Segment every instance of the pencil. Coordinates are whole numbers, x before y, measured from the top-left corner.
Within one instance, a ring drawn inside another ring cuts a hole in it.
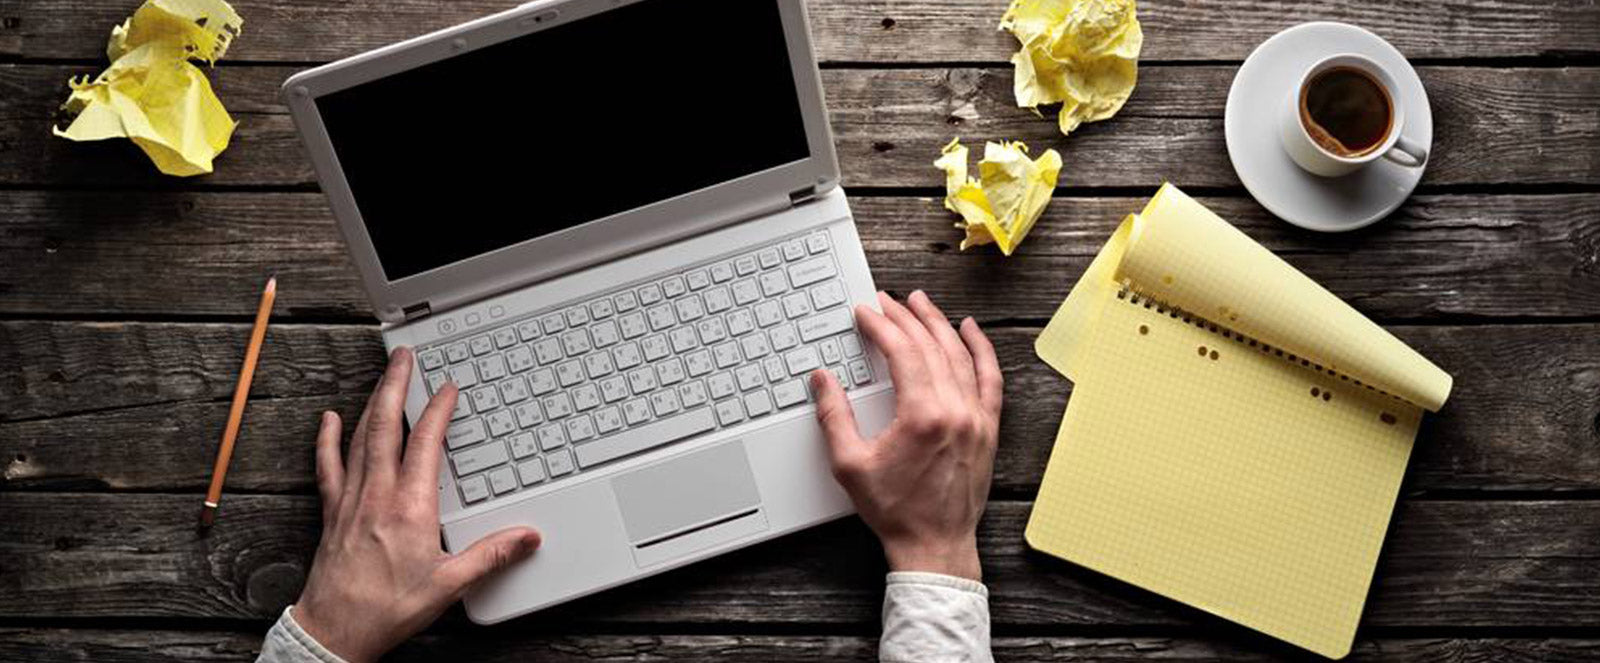
[[[272,277],[268,281],[263,292],[232,401],[231,407],[216,459],[210,484],[200,516],[200,527],[207,528],[213,524],[221,496],[222,489],[241,422],[267,326],[268,320],[275,298],[276,278]]]

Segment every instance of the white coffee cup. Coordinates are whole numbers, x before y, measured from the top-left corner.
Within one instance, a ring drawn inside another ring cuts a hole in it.
[[[1331,177],[1346,175],[1381,158],[1406,167],[1419,168],[1426,164],[1429,150],[1403,136],[1405,109],[1393,76],[1378,63],[1362,55],[1345,53],[1327,57],[1310,66],[1298,79],[1298,84],[1288,95],[1283,108],[1280,130],[1281,141],[1287,153],[1299,166],[1316,175]],[[1328,70],[1341,67],[1355,69],[1379,85],[1387,96],[1390,114],[1387,135],[1373,146],[1354,156],[1334,152],[1317,142],[1306,125],[1306,114],[1302,112],[1309,86],[1315,77]]]

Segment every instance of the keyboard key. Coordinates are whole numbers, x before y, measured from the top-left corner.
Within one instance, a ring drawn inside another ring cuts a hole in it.
[[[833,366],[828,369],[832,372],[843,389],[848,390],[852,387],[853,382],[847,369],[842,366]]]
[[[523,459],[538,452],[538,446],[533,434],[525,432],[511,437],[508,441],[513,457],[517,459]]]
[[[492,355],[478,359],[476,363],[479,371],[480,377],[483,381],[490,381],[499,379],[505,376],[508,372],[504,358],[498,355]]]
[[[776,405],[780,409],[792,406],[806,401],[808,397],[807,390],[802,380],[795,379],[773,386],[772,395]]]
[[[607,318],[613,315],[614,309],[612,301],[608,299],[602,299],[589,304],[589,310],[591,317],[595,320],[599,320]]]
[[[470,393],[474,409],[479,412],[484,412],[499,407],[501,403],[498,395],[497,390],[494,386],[485,386],[472,390]]]
[[[707,271],[702,269],[692,271],[685,276],[685,280],[690,290],[695,291],[701,290],[710,285],[710,279]]]
[[[837,273],[831,258],[825,256],[810,259],[790,266],[788,268],[789,279],[793,287],[800,288],[828,279],[835,277]]]
[[[647,425],[640,426],[591,442],[576,447],[578,462],[584,468],[590,467],[712,430],[717,426],[713,414],[709,408],[697,408],[672,417],[658,420]]]
[[[458,342],[450,345],[445,348],[445,353],[447,358],[450,363],[457,363],[468,360],[471,355],[466,343],[462,342]]]
[[[545,337],[534,343],[533,348],[538,361],[542,365],[548,365],[564,358],[561,348],[561,343],[556,337]]]
[[[534,367],[536,364],[531,350],[526,347],[517,347],[504,354],[511,373],[520,373]]]
[[[437,394],[448,379],[448,374],[441,372],[427,374],[425,379],[427,384],[428,390],[430,394]]]
[[[676,357],[672,357],[655,365],[659,383],[664,386],[672,385],[682,381],[686,378],[686,373],[682,360]]]
[[[561,447],[567,443],[567,439],[565,429],[559,424],[552,424],[541,427],[535,432],[541,448],[547,451]]]
[[[639,302],[636,295],[632,292],[625,292],[615,296],[612,300],[616,310],[619,312],[627,312],[639,307]]]
[[[457,420],[470,415],[472,411],[470,403],[470,398],[458,395],[455,407],[452,414],[452,420]]]
[[[659,360],[665,357],[669,354],[669,345],[665,336],[661,334],[656,334],[643,339],[640,344],[645,359],[652,362]]]
[[[681,354],[698,346],[699,342],[696,336],[694,328],[687,326],[680,326],[672,329],[668,335],[674,352]]]
[[[635,426],[649,420],[652,416],[650,407],[648,401],[642,397],[625,402],[622,407],[623,413],[628,425]]]
[[[734,272],[730,263],[724,262],[712,266],[710,269],[711,280],[716,283],[723,283],[733,278]]]
[[[766,375],[768,382],[777,382],[785,379],[790,376],[783,358],[777,355],[773,355],[767,357],[762,360],[761,365]]]
[[[854,332],[841,335],[838,339],[846,357],[858,357],[863,354],[863,350],[860,338]]]
[[[772,346],[775,350],[782,352],[794,347],[800,343],[800,339],[796,332],[795,326],[790,324],[784,324],[774,328],[769,333]]]
[[[707,384],[713,398],[720,399],[731,396],[737,392],[733,376],[727,372],[723,372],[712,376],[707,379]]]
[[[651,308],[647,310],[647,317],[652,331],[660,331],[671,327],[677,323],[677,319],[670,305],[663,304]]]
[[[663,280],[660,284],[663,292],[668,298],[675,298],[680,296],[687,292],[687,288],[683,278],[675,276]]]
[[[741,309],[731,313],[726,316],[727,325],[730,333],[735,336],[741,336],[752,331],[756,328],[754,317],[749,309]]]
[[[744,404],[746,412],[752,418],[764,415],[773,411],[773,404],[770,395],[764,390],[758,390],[744,395]]]
[[[737,368],[734,372],[738,382],[739,390],[746,391],[762,386],[766,383],[760,366],[756,364],[746,364]]]
[[[724,369],[732,367],[738,364],[742,361],[737,343],[733,341],[728,341],[712,348],[713,357],[718,368]]]
[[[469,477],[462,479],[458,482],[462,493],[463,501],[469,504],[481,501],[489,497],[490,494],[486,479],[482,475]]]
[[[486,427],[481,419],[471,419],[451,424],[447,430],[446,437],[450,449],[457,449],[481,442],[488,438]]]
[[[761,295],[759,286],[755,280],[747,278],[737,281],[732,284],[731,290],[734,302],[738,305],[745,306],[755,302],[760,299]]]
[[[484,355],[494,350],[493,342],[488,335],[481,335],[470,339],[469,345],[474,356]]]
[[[807,345],[785,355],[785,359],[790,375],[799,375],[821,367],[821,362],[816,349]]]
[[[519,427],[526,429],[530,428],[544,420],[538,404],[530,401],[514,407],[512,411],[517,420]]]
[[[451,455],[452,462],[459,477],[500,465],[509,461],[504,443],[497,441],[490,442],[467,450],[456,452]]]
[[[695,328],[699,332],[700,341],[705,344],[711,344],[716,343],[728,337],[727,329],[721,318],[711,317],[703,319],[696,323]]]
[[[560,476],[573,472],[575,469],[570,453],[566,450],[562,449],[545,456],[549,466],[549,471],[552,476]]]
[[[654,392],[648,396],[653,410],[658,417],[665,416],[677,412],[681,407],[681,402],[675,390],[668,389]]]
[[[733,300],[727,288],[719,286],[707,291],[703,297],[707,313],[719,313],[727,310],[733,307]]]
[[[588,332],[588,330],[579,328],[568,332],[561,336],[563,346],[568,357],[576,357],[588,352],[592,348]]]
[[[763,273],[759,278],[759,282],[763,296],[772,297],[777,295],[788,289],[789,285],[783,271],[778,270]]]
[[[584,374],[580,361],[573,360],[558,364],[555,368],[556,377],[562,387],[568,387],[583,381]]]
[[[843,288],[839,281],[835,280],[824,283],[815,287],[810,290],[811,301],[817,311],[826,309],[844,302],[846,298]]]
[[[498,495],[514,491],[519,486],[512,467],[500,467],[489,473],[488,479],[494,493]]]
[[[621,429],[623,425],[623,421],[621,412],[619,408],[615,406],[608,406],[596,411],[593,416],[598,433],[602,435],[606,435]]]
[[[770,269],[777,266],[780,262],[778,250],[774,248],[767,248],[758,252],[758,258],[762,269]]]
[[[753,273],[757,270],[757,262],[754,256],[746,255],[735,260],[735,270],[739,276],[746,276]]]
[[[821,313],[798,321],[797,325],[801,341],[809,343],[818,339],[853,329],[854,325],[851,313],[848,309],[841,308]]]
[[[649,306],[661,301],[664,298],[660,287],[654,284],[651,284],[638,289],[637,291],[639,303],[643,306]]]
[[[576,409],[581,412],[589,410],[599,406],[601,403],[601,398],[597,386],[593,384],[583,384],[573,389],[571,393]]]
[[[731,425],[744,419],[744,411],[740,399],[731,399],[723,401],[717,403],[715,407],[717,418],[723,426]]]
[[[643,359],[638,344],[633,342],[627,342],[615,348],[612,352],[616,367],[620,370],[627,370],[642,363]]]
[[[624,376],[618,375],[606,379],[599,382],[602,397],[605,402],[610,403],[623,399],[630,395]]]
[[[678,387],[678,391],[681,402],[684,407],[693,407],[701,405],[708,401],[709,395],[703,382],[697,380],[683,384]]]
[[[871,381],[871,373],[867,363],[863,360],[854,360],[849,365],[850,373],[853,380],[856,385],[860,385],[865,384]]]
[[[587,324],[589,320],[589,313],[587,307],[583,306],[577,306],[566,310],[565,315],[566,321],[569,327],[576,327],[582,325]]]
[[[636,338],[644,334],[648,331],[644,315],[638,312],[632,312],[619,317],[618,322],[621,329],[621,334],[623,338],[628,339]]]
[[[628,373],[629,386],[634,394],[638,395],[642,395],[654,390],[658,385],[654,369],[652,367],[646,366],[634,370]]]
[[[521,322],[516,325],[517,332],[521,340],[525,342],[531,342],[540,336],[541,332],[537,321],[529,319]]]
[[[763,301],[753,307],[754,315],[758,326],[765,328],[783,321],[783,317],[781,307],[776,301]]]
[[[702,349],[690,353],[684,356],[687,372],[692,377],[699,377],[711,372],[714,368],[711,357],[710,352]]]
[[[810,300],[807,294],[802,292],[796,292],[785,296],[780,300],[786,317],[791,319],[803,316],[811,312]]]
[[[825,364],[835,364],[840,363],[843,359],[843,354],[838,342],[834,339],[830,338],[825,340],[818,344],[818,348]]]
[[[559,419],[570,415],[575,411],[569,395],[563,392],[559,392],[544,398],[541,403],[547,418],[551,420]]]
[[[553,371],[548,368],[541,368],[532,372],[529,376],[530,387],[533,394],[537,396],[541,396],[555,390],[557,386]]]
[[[517,427],[513,415],[507,410],[503,410],[492,413],[485,418],[489,431],[492,436],[499,437],[509,434],[515,431]]]
[[[783,257],[785,261],[794,261],[806,256],[807,252],[805,247],[802,241],[798,239],[792,239],[784,242],[781,249]]]
[[[674,307],[677,314],[678,321],[682,323],[688,323],[701,318],[705,313],[705,308],[702,301],[699,296],[691,294],[675,302]]]
[[[442,367],[446,363],[442,350],[427,350],[419,355],[419,360],[423,369],[429,371],[435,370]]]
[[[750,360],[756,360],[771,353],[771,347],[765,334],[754,334],[743,338],[740,342],[741,348],[745,357]]]
[[[583,361],[586,372],[591,380],[598,379],[612,373],[615,369],[612,357],[609,353],[601,352],[587,355],[584,357]]]
[[[614,321],[608,320],[604,320],[593,325],[590,330],[593,338],[593,346],[599,348],[605,348],[615,344],[620,340],[620,336],[617,325]]]
[[[507,327],[503,327],[493,331],[491,335],[497,348],[502,349],[508,348],[516,344],[518,340],[517,334],[514,329]]]
[[[540,320],[541,328],[544,334],[555,334],[565,329],[565,321],[564,316],[558,313],[553,313],[543,316]]]
[[[517,465],[517,471],[522,484],[525,486],[529,486],[539,483],[545,479],[545,471],[543,461],[537,458],[535,458]]]
[[[465,389],[472,387],[478,384],[478,377],[477,372],[472,364],[462,364],[451,367],[449,372],[451,380],[456,384],[458,388]]]
[[[596,436],[596,432],[592,420],[586,415],[582,415],[572,419],[568,420],[566,424],[566,429],[568,438],[571,443],[575,443],[591,439]]]
[[[821,253],[828,250],[830,243],[826,232],[819,232],[811,235],[806,238],[807,247],[810,253],[815,254]]]

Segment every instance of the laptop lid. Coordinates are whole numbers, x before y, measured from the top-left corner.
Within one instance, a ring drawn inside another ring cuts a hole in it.
[[[283,93],[379,318],[391,322],[413,318],[789,206],[792,200],[837,185],[839,174],[802,0],[546,0],[303,72],[285,82]]]

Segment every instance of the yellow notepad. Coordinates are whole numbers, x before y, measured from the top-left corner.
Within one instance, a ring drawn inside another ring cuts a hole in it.
[[[1422,412],[1441,408],[1451,390],[1452,378],[1431,362],[1168,183],[1139,214],[1127,217],[1078,282],[1035,344],[1038,355],[1075,383],[1025,536],[1033,548],[1077,563],[1333,658],[1345,656],[1350,648]]]

